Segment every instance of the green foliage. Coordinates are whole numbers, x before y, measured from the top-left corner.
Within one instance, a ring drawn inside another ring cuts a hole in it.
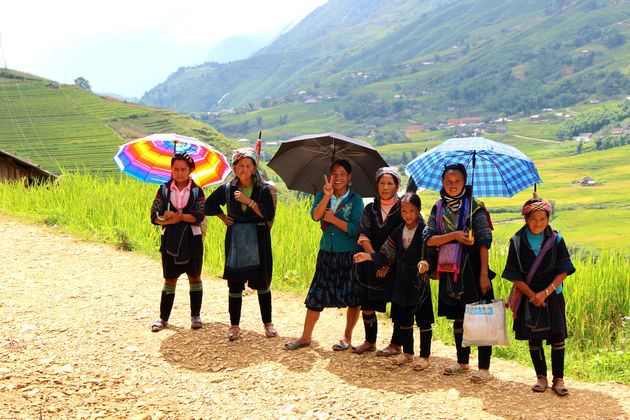
[[[594,110],[588,111],[572,117],[562,122],[556,129],[556,135],[559,140],[569,140],[580,133],[589,132],[594,133],[598,131],[602,128],[610,124],[619,122],[630,116],[630,101],[626,100],[614,106],[606,106],[598,108]]]
[[[79,77],[74,80],[74,84],[83,89],[87,91],[91,91],[91,87],[89,81],[86,79],[82,77]]]

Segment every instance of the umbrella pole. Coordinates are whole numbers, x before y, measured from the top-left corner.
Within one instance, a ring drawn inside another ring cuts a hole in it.
[[[473,202],[474,180],[474,175],[476,163],[476,151],[473,151],[472,162],[472,166],[471,187],[471,197],[469,205],[470,209],[470,222],[471,224],[469,232],[469,238],[472,239],[473,237],[472,219],[473,209]]]

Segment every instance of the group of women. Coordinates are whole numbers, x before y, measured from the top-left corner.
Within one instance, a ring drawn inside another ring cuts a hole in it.
[[[447,376],[469,372],[470,347],[462,346],[464,312],[467,304],[494,298],[491,280],[496,276],[488,267],[488,251],[492,243],[492,229],[489,215],[484,206],[473,198],[465,167],[459,164],[445,166],[442,176],[443,187],[426,223],[421,214],[421,202],[412,179],[399,199],[401,176],[395,167],[380,168],[375,175],[378,193],[373,202],[364,207],[362,197],[352,190],[352,165],[346,160],[336,160],[324,176],[323,190],[316,195],[311,208],[311,218],[320,224],[322,232],[314,276],[305,300],[306,313],[301,337],[284,344],[284,350],[294,350],[310,345],[313,331],[322,310],[328,307],[347,308],[345,331],[332,350],[361,354],[375,351],[377,356],[391,356],[394,365],[411,363],[412,369],[420,371],[430,367],[433,314],[430,279],[437,278],[439,287],[437,314],[453,321],[457,361],[443,370]],[[202,251],[201,222],[205,215],[219,217],[226,225],[224,278],[228,280],[230,321],[229,340],[239,340],[242,293],[246,284],[257,291],[265,334],[269,337],[278,336],[271,319],[272,256],[269,224],[274,219],[275,207],[269,186],[262,181],[255,150],[247,148],[237,150],[231,158],[235,179],[218,188],[206,199],[190,177],[195,163],[184,153],[172,157],[172,179],[159,189],[151,210],[152,222],[162,226],[161,252],[165,280],[160,305],[160,318],[151,327],[156,332],[166,328],[172,306],[177,278],[185,272],[190,282],[191,328],[202,328],[199,312],[202,298],[201,269]],[[560,397],[568,393],[563,381],[564,341],[567,336],[562,281],[575,271],[562,237],[550,227],[551,204],[535,197],[523,206],[525,225],[512,237],[503,277],[514,283],[510,304],[515,315],[514,328],[516,339],[529,341],[530,352],[538,379],[532,390],[540,393],[547,388],[547,368],[541,340],[551,344],[553,380],[552,388]],[[376,312],[385,312],[389,302],[394,326],[389,344],[379,351],[376,347],[378,328]],[[478,369],[470,378],[479,384],[493,377],[489,371],[492,347],[478,347]],[[361,315],[365,331],[364,343],[351,346],[353,330]],[[418,359],[414,357],[414,322],[420,328],[420,350]]]

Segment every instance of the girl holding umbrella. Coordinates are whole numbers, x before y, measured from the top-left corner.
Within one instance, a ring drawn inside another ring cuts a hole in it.
[[[373,203],[367,205],[360,219],[358,243],[366,253],[371,254],[377,252],[391,233],[402,223],[400,208],[400,201],[397,196],[398,189],[401,181],[401,175],[396,167],[382,167],[376,173],[377,190],[378,194]],[[378,327],[376,312],[385,312],[393,286],[393,274],[396,270],[386,265],[377,271],[372,263],[366,262],[358,264],[359,277],[361,285],[360,294],[362,314],[365,330],[365,341],[361,345],[352,347],[352,352],[359,354],[375,350]],[[391,342],[385,349],[377,351],[377,355],[389,356],[400,353],[399,332],[394,330]]]
[[[340,159],[333,162],[330,168],[330,181],[325,174],[323,190],[317,194],[312,206],[311,215],[314,221],[319,221],[323,232],[318,253],[315,273],[305,301],[307,310],[302,336],[283,345],[285,350],[293,350],[310,344],[313,330],[322,310],[326,307],[348,308],[344,336],[333,346],[333,350],[340,351],[350,348],[353,328],[358,320],[360,311],[359,286],[353,266],[353,254],[358,248],[357,242],[359,223],[363,209],[363,202],[361,196],[352,191],[349,185],[352,177],[352,166],[348,161]]]
[[[219,217],[227,227],[225,239],[225,253],[226,257],[223,278],[228,280],[229,294],[228,300],[231,325],[228,337],[231,341],[239,339],[241,335],[240,324],[242,293],[247,283],[250,288],[257,290],[262,320],[267,337],[276,337],[277,333],[272,322],[272,300],[270,288],[273,267],[270,231],[268,223],[275,217],[275,208],[270,188],[264,183],[258,170],[258,156],[256,150],[251,148],[243,148],[235,151],[232,157],[232,167],[236,176],[232,181],[217,188],[206,200],[205,209],[206,215]],[[227,215],[223,213],[221,206],[226,206]]]
[[[441,198],[433,207],[423,235],[426,246],[439,246],[438,268],[439,288],[438,315],[454,320],[453,328],[457,354],[457,363],[444,369],[444,374],[451,375],[469,371],[470,347],[462,347],[464,314],[466,304],[478,301],[482,298],[493,299],[491,279],[496,275],[488,268],[488,251],[492,242],[492,235],[488,214],[484,207],[472,198],[472,187],[466,186],[467,174],[464,165],[458,163],[446,166],[442,173],[442,188],[440,192]],[[484,382],[492,377],[489,371],[492,346],[479,346],[478,371],[470,378],[474,382]],[[468,226],[474,234],[472,238],[465,230]]]

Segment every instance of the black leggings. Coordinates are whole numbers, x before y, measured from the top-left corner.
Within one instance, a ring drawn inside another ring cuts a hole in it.
[[[244,283],[232,281],[228,281],[229,292],[228,299],[228,303],[231,325],[239,325],[240,321],[242,304],[242,293],[245,287]],[[270,289],[261,291],[262,290],[257,290],[262,321],[265,325],[272,322],[272,298]]]
[[[537,376],[547,376],[547,366],[544,351],[542,345],[542,340],[529,339],[529,346],[530,354]],[[564,342],[558,343],[551,343],[551,351],[552,371],[554,379],[563,378],[564,370],[564,361],[565,349]]]
[[[457,355],[457,362],[460,364],[469,364],[470,347],[462,347],[463,335],[463,320],[455,320],[453,324],[453,329]],[[489,369],[492,352],[492,346],[478,346],[478,369]]]
[[[413,334],[414,318],[420,330],[420,357],[429,357],[431,352],[432,329],[432,325],[419,317],[419,315],[416,311],[416,306],[402,307],[392,303],[392,317],[394,324],[394,329],[398,339],[403,348],[403,352],[407,354],[414,354],[414,336]]]

